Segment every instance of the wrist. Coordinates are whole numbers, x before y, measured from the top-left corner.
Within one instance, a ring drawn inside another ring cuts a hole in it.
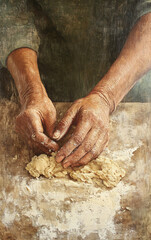
[[[37,82],[28,84],[18,91],[19,92],[19,96],[21,105],[25,107],[25,108],[30,105],[34,104],[40,101],[45,98],[48,98],[48,96],[44,87],[41,81],[35,81]]]
[[[109,93],[102,87],[101,89],[101,87],[99,88],[95,87],[90,93],[91,94],[97,94],[100,98],[104,100],[105,104],[107,105],[109,109],[109,113],[111,114],[115,109],[116,108],[115,103],[113,99]]]
[[[19,95],[21,105],[25,106],[31,103],[32,101],[40,99],[46,97],[47,95],[46,91],[41,81],[38,67],[37,62],[37,56],[35,51],[31,49],[27,48],[21,48],[16,50],[15,50],[8,56],[7,63],[7,67],[11,74],[14,79]]]

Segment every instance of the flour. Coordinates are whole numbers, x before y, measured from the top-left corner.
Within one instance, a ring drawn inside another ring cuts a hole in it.
[[[4,100],[0,102],[1,117],[0,126],[2,132],[0,135],[0,143],[1,162],[0,169],[2,172],[0,179],[0,230],[3,232],[8,232],[15,236],[11,239],[22,240],[26,239],[35,240],[47,240],[64,239],[68,240],[89,239],[101,240],[122,239],[150,239],[151,226],[150,199],[150,184],[149,184],[150,163],[146,157],[150,150],[150,129],[145,122],[150,121],[150,115],[148,115],[148,120],[146,120],[146,104],[135,104],[139,107],[134,109],[133,104],[128,104],[120,105],[115,113],[111,116],[110,127],[110,139],[108,147],[102,154],[102,156],[112,159],[118,164],[126,170],[127,174],[123,180],[114,188],[110,190],[103,188],[95,187],[91,184],[71,181],[67,179],[45,179],[40,177],[39,179],[31,179],[24,170],[25,166],[33,155],[25,145],[18,137],[15,132],[15,117],[19,112],[19,106],[9,101]],[[120,222],[120,225],[115,221],[125,217],[124,212],[131,214],[128,224]],[[137,199],[136,205],[129,199],[141,194],[142,197]],[[148,142],[148,150],[144,149],[146,138]],[[145,195],[144,205],[139,201],[143,199]],[[62,111],[62,104],[59,111]],[[142,166],[144,161],[145,167]],[[140,235],[136,234],[140,231]],[[124,206],[124,210],[121,210]]]
[[[113,190],[100,190],[100,188],[95,188],[90,184],[73,182],[66,179],[53,179],[49,180],[41,179],[30,179],[17,176],[9,179],[15,183],[16,192],[18,190],[21,198],[14,198],[12,203],[14,208],[18,206],[21,215],[29,217],[31,219],[32,223],[38,230],[37,235],[39,240],[53,239],[57,237],[56,232],[62,233],[67,232],[69,236],[80,236],[83,238],[96,231],[100,240],[104,240],[108,231],[114,234],[115,233],[114,218],[116,211],[120,210],[120,203],[121,197],[129,192],[135,191],[134,186],[125,185],[122,181]],[[16,220],[19,220],[19,216],[16,216],[16,211],[11,215],[9,207],[10,200],[12,199],[12,194],[6,194],[6,206],[2,220],[4,225],[8,226]],[[35,200],[30,199],[31,197]],[[60,186],[58,191],[58,186]]]
[[[129,167],[130,166],[134,166],[134,162],[131,161],[132,156],[133,156],[135,151],[140,148],[143,144],[140,140],[137,145],[134,147],[129,148],[131,147],[129,147],[122,149],[112,151],[108,148],[106,148],[104,152],[103,151],[102,156],[106,156],[111,158],[118,162],[119,161],[125,163],[126,161],[126,166],[124,163],[125,168]]]
[[[14,220],[15,220],[16,214],[15,212],[11,212],[8,208],[6,208],[2,219],[3,224],[8,226],[12,224],[13,224]]]

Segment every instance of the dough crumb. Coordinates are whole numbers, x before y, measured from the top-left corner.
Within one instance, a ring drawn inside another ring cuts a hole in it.
[[[56,152],[51,154],[51,156],[47,156],[46,154],[42,154],[38,156],[34,156],[31,161],[31,162],[27,164],[26,168],[32,176],[37,178],[41,175],[45,176],[45,177],[50,179],[55,177],[58,178],[65,178],[72,179],[76,181],[90,183],[94,183],[98,185],[98,186],[102,186],[102,182],[107,188],[112,188],[116,186],[119,182],[125,175],[125,170],[120,167],[117,163],[110,159],[105,157],[100,156],[96,159],[91,161],[91,162],[84,166],[72,168],[70,167],[66,169],[62,167],[61,163],[57,163],[55,159],[56,153]]]

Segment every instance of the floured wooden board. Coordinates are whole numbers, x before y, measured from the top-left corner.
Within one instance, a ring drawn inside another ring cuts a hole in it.
[[[56,239],[61,240],[74,239],[83,240],[134,240],[147,240],[151,238],[151,165],[151,130],[151,105],[138,103],[124,103],[119,105],[116,112],[112,115],[110,123],[110,141],[108,146],[102,154],[101,158],[111,159],[123,169],[126,171],[126,175],[114,188],[110,189],[106,188],[103,183],[101,187],[89,183],[72,181],[68,179],[55,179],[57,178],[46,179],[42,176],[37,179],[31,177],[25,169],[26,166],[34,155],[16,134],[14,128],[14,120],[16,115],[19,111],[18,105],[8,101],[0,100],[0,115],[1,113],[0,126],[1,131],[0,138],[0,160],[1,158],[0,173],[0,239],[28,240],[52,240]],[[56,103],[58,116],[62,116],[64,111],[69,107],[70,103]]]

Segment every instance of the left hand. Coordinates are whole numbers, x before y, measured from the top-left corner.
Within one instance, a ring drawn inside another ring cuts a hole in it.
[[[62,162],[64,169],[70,166],[73,167],[87,164],[91,160],[95,158],[103,151],[106,146],[108,142],[109,117],[110,110],[108,105],[105,101],[100,95],[92,93],[87,96],[76,101],[73,104],[66,113],[62,120],[58,124],[54,133],[53,137],[55,140],[59,140],[66,134],[74,120],[76,120],[76,126],[75,130],[73,134],[70,138],[62,147],[59,151],[56,156],[56,162]]]
[[[19,115],[17,116],[16,121],[16,131],[25,139],[29,146],[33,149],[36,154],[45,153],[49,155],[51,154],[51,151],[57,151],[59,147],[57,143],[51,139],[52,134],[56,119],[56,110],[53,104],[47,95],[42,97],[43,96],[38,96],[30,94],[27,99],[27,97],[26,96],[26,101],[22,105],[22,109]]]

